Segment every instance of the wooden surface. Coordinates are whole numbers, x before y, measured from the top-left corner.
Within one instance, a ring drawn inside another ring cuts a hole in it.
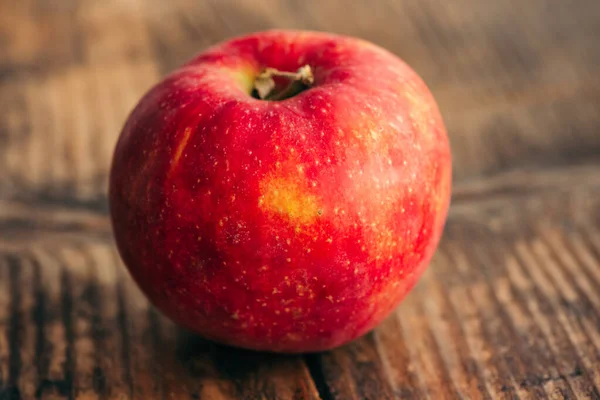
[[[596,0],[455,0],[284,0],[174,0],[0,0],[0,399],[387,399],[392,398],[429,399],[600,399],[600,44],[600,2]],[[399,309],[372,333],[340,349],[323,354],[289,357],[251,353],[210,344],[175,327],[149,306],[122,267],[113,245],[106,205],[107,167],[122,122],[141,94],[160,77],[208,45],[233,35],[273,27],[309,28],[356,35],[385,46],[408,61],[426,80],[439,102],[451,136],[455,165],[453,202],[443,242],[424,278]]]

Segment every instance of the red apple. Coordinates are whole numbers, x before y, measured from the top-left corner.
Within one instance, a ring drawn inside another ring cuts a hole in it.
[[[174,321],[214,341],[247,348],[280,352],[302,352],[329,349],[349,341],[372,329],[398,305],[425,269],[440,239],[450,200],[451,158],[446,131],[436,103],[424,83],[410,67],[388,51],[359,39],[323,33],[294,31],[268,31],[241,37],[211,47],[161,81],[143,97],[126,122],[115,150],[110,179],[110,208],[117,245],[126,266],[151,302]],[[256,88],[265,99],[256,98]]]

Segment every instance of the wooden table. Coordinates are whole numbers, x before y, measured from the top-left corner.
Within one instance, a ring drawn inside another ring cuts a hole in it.
[[[600,77],[600,0],[527,0],[403,0],[245,0],[0,0],[0,399],[349,399],[428,398],[432,399],[527,398],[600,399]],[[273,27],[308,28],[356,35],[378,43],[404,58],[425,78],[439,102],[450,133],[454,156],[454,196],[445,236],[429,270],[402,306],[373,332],[347,346],[323,354],[288,357],[240,351],[209,343],[180,330],[151,308],[129,278],[116,254],[107,215],[107,168],[116,139],[126,115],[142,93],[160,77],[208,45],[233,35]]]

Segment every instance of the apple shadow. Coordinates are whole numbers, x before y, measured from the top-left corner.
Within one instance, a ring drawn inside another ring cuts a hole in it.
[[[244,380],[249,378],[251,374],[255,373],[264,366],[272,366],[295,357],[232,347],[208,340],[183,328],[177,328],[178,332],[175,353],[177,359],[190,375],[196,376],[205,374],[207,360],[224,377],[235,380]]]
[[[223,383],[221,389],[227,392],[231,392],[236,397],[245,398],[253,393],[272,393],[275,398],[278,391],[275,386],[277,378],[272,372],[277,371],[283,371],[286,376],[295,372],[300,374],[301,370],[295,368],[305,360],[305,354],[291,355],[256,351],[228,346],[205,339],[183,328],[177,327],[176,343],[170,349],[174,354],[177,368],[186,375],[188,379],[192,379],[197,387],[191,390],[192,395],[198,388],[203,386],[204,379]],[[306,384],[302,384],[302,376],[295,380],[294,385],[299,385],[292,390],[306,391]]]

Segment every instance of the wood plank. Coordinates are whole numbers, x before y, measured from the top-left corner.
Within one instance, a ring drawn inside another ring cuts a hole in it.
[[[394,398],[394,393],[387,375],[386,368],[381,360],[373,334],[368,334],[342,347],[320,355],[309,355],[309,364],[313,370],[313,376],[317,376],[317,382],[322,381],[328,388],[322,387],[323,397],[333,399],[368,399],[372,398],[389,399]]]
[[[504,267],[504,258],[494,258],[495,253],[489,248],[484,251],[480,246],[475,253],[477,258],[488,265],[488,268],[501,269],[496,274],[494,288],[496,300],[503,312],[505,323],[510,327],[511,341],[516,352],[512,357],[520,359],[518,363],[513,361],[509,366],[513,372],[517,384],[533,398],[552,398],[557,393],[561,393],[565,396],[570,397],[574,395],[565,377],[559,376],[556,371],[554,360],[548,357],[549,353],[540,337],[539,332],[532,326],[528,324],[531,318],[507,276]],[[490,273],[486,273],[486,280],[490,281]]]
[[[38,364],[39,383],[35,395],[41,399],[68,399],[72,389],[71,373],[73,368],[72,361],[72,355],[68,347],[71,332],[67,330],[64,318],[68,308],[65,303],[62,282],[64,272],[58,262],[47,249],[39,248],[32,249],[31,255],[36,265],[36,316],[35,321],[38,328],[38,344],[36,349]]]
[[[406,300],[407,306],[398,308],[398,317],[402,329],[405,333],[409,351],[409,356],[414,363],[413,370],[418,371],[417,376],[423,389],[423,395],[429,398],[440,398],[449,399],[457,396],[456,383],[452,381],[449,367],[442,353],[439,341],[432,327],[433,321],[429,318],[425,308],[427,300],[424,293],[428,286],[430,275],[426,274],[423,281],[416,287]]]
[[[36,331],[40,328],[32,318],[35,312],[34,279],[34,269],[30,258],[23,255],[14,254],[9,258],[10,278],[12,296],[10,345],[11,349],[10,361],[11,375],[14,380],[15,388],[22,397],[34,397],[36,386],[40,383],[36,367]]]
[[[6,254],[2,254],[0,261],[0,393],[7,393],[11,390],[10,373],[10,356],[11,352],[10,343],[11,333],[10,322],[11,298],[9,273],[10,274],[9,260]]]
[[[453,304],[450,297],[452,289],[445,280],[439,279],[442,277],[429,273],[423,279],[428,288],[427,292],[423,299],[427,317],[431,321],[432,331],[438,344],[442,358],[457,392],[468,398],[491,398],[482,372],[486,367],[476,362],[474,358],[474,353],[467,340],[479,340],[471,333],[465,339],[465,329],[459,316],[458,309],[464,307],[464,304]],[[431,267],[434,271],[440,268],[441,264],[451,262],[448,258],[444,258],[442,252],[438,251]],[[444,267],[448,269],[448,264]]]
[[[425,389],[418,378],[418,372],[414,362],[410,356],[409,349],[410,343],[406,342],[405,334],[400,324],[397,313],[393,313],[375,331],[374,336],[377,342],[379,351],[382,355],[382,360],[386,368],[390,382],[395,394],[401,398],[420,399],[425,397]]]

